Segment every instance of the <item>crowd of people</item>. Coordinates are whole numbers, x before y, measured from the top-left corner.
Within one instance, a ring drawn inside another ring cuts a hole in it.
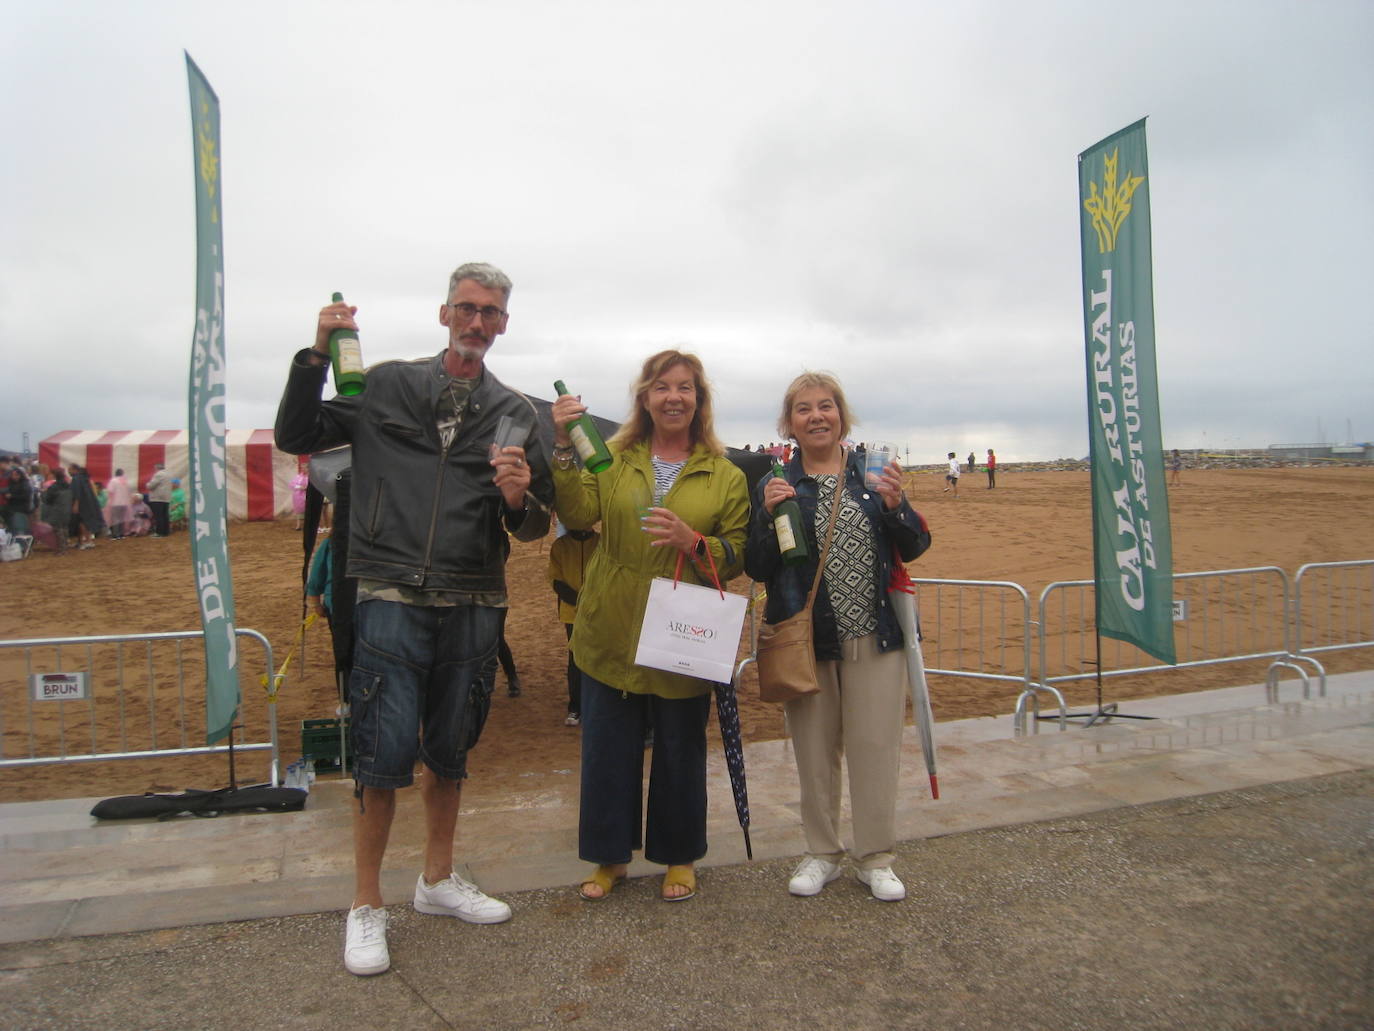
[[[576,889],[588,902],[608,899],[625,876],[635,851],[664,868],[660,897],[678,904],[697,895],[696,864],[707,852],[706,731],[713,685],[705,679],[636,663],[637,629],[657,577],[720,586],[744,572],[766,587],[765,621],[779,624],[809,606],[818,691],[785,703],[800,787],[800,813],[807,849],[786,884],[791,895],[814,896],[841,875],[846,859],[875,899],[895,903],[907,893],[894,867],[895,815],[906,680],[904,633],[887,598],[895,565],[913,561],[931,546],[930,531],[905,494],[899,461],[865,463],[863,449],[848,442],[855,416],[837,377],[806,371],[781,388],[777,429],[784,442],[757,446],[779,467],[750,485],[715,433],[710,379],[697,356],[671,348],[648,356],[631,388],[632,407],[610,441],[611,466],[594,474],[575,460],[586,444],[581,398],[565,392],[552,404],[553,450],[541,446],[533,404],[486,368],[486,353],[508,326],[512,281],[494,266],[472,262],[454,270],[436,316],[447,342],[436,355],[372,366],[364,393],[325,399],[331,332],[357,329],[356,308],[337,301],[318,312],[314,343],[294,354],[276,418],[276,445],[297,456],[351,444],[352,486],[346,572],[356,596],[348,698],[355,784],[353,896],[345,926],[344,966],[355,975],[377,974],[390,967],[380,874],[401,789],[420,779],[426,840],[413,898],[416,911],[485,924],[509,920],[512,910],[454,871],[454,840],[468,755],[486,724],[498,657],[514,697],[520,689],[504,635],[509,540],[536,541],[558,524],[547,572],[568,641],[566,725],[582,730],[578,854],[591,867]],[[96,484],[82,467],[6,466],[0,468],[6,528],[17,535],[47,526],[54,553],[138,535],[166,537],[185,516],[185,492],[160,465],[139,492],[123,470]],[[799,506],[806,557],[785,563],[774,516],[785,501]],[[308,580],[309,602],[330,617],[332,544],[325,538]],[[486,446],[502,416],[523,428],[508,447]],[[842,839],[843,763],[847,769],[853,845]],[[950,451],[946,490],[957,491],[961,463]],[[306,476],[292,483],[299,528]],[[988,449],[988,488],[995,487],[996,456]]]
[[[22,462],[0,457],[0,484],[4,488],[0,513],[7,536],[42,545],[55,555],[64,555],[70,550],[90,550],[100,538],[117,541],[136,536],[168,537],[174,528],[185,527],[187,499],[179,478],[173,476],[159,463],[141,492],[134,489],[122,468],[116,468],[108,483],[92,480],[86,468],[74,463],[50,468],[46,463],[32,462],[26,467]]]
[[[791,894],[815,895],[852,861],[855,876],[877,900],[898,901],[906,891],[893,865],[906,644],[886,594],[893,565],[913,560],[930,545],[929,529],[905,496],[899,462],[869,472],[846,441],[854,416],[836,377],[808,372],[780,390],[779,432],[787,442],[759,447],[784,467],[750,487],[715,435],[711,381],[698,357],[672,348],[647,357],[632,387],[632,407],[608,445],[613,463],[596,474],[578,465],[587,448],[580,397],[562,393],[552,405],[553,451],[541,447],[534,405],[487,369],[484,357],[509,325],[510,278],[489,264],[457,267],[436,316],[447,340],[439,354],[369,367],[364,393],[326,399],[331,332],[358,329],[356,308],[338,301],[319,310],[314,342],[293,356],[276,420],[277,445],[299,456],[349,443],[352,467],[346,575],[356,588],[355,639],[347,696],[355,760],[354,891],[345,926],[344,964],[355,975],[377,974],[391,966],[380,876],[400,789],[419,779],[426,840],[413,898],[416,911],[487,924],[510,919],[510,907],[453,871],[454,839],[468,751],[478,743],[488,712],[508,596],[504,572],[510,539],[538,540],[558,521],[547,573],[569,641],[567,723],[582,731],[578,855],[591,866],[576,889],[590,903],[610,899],[636,852],[664,868],[659,894],[677,904],[697,895],[696,864],[707,852],[706,727],[713,685],[708,680],[636,664],[637,631],[655,578],[721,585],[744,572],[767,585],[769,621],[799,612],[808,587],[817,584],[812,619],[820,691],[786,705],[795,742],[807,851],[787,882]],[[801,565],[782,564],[773,516],[779,503],[798,502],[809,556]],[[840,841],[841,761],[847,763],[854,832],[850,849]],[[524,428],[513,445],[487,447],[502,415]],[[310,591],[327,608],[322,586]]]

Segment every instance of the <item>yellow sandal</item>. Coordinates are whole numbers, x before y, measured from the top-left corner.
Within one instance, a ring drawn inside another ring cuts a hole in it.
[[[599,901],[609,896],[616,885],[625,880],[626,876],[625,872],[615,873],[612,865],[599,865],[587,879],[582,882],[579,888],[579,893],[582,898],[591,901]],[[589,895],[585,889],[593,885],[601,889],[601,895]]]
[[[684,901],[695,896],[696,892],[696,882],[694,868],[690,865],[672,865],[667,868],[662,885],[662,900],[669,902],[675,902]],[[668,889],[677,886],[685,887],[687,891],[682,894],[672,895],[668,894]]]

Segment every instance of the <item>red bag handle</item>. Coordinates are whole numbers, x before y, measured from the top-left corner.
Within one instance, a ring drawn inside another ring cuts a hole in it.
[[[709,563],[712,582],[724,600],[725,592],[721,584],[712,552],[706,544],[704,535],[697,534],[693,547],[694,551],[698,545],[704,551]],[[673,581],[675,590],[680,579],[683,566],[684,555],[683,551],[678,551]],[[700,562],[699,558],[694,558],[694,562]]]

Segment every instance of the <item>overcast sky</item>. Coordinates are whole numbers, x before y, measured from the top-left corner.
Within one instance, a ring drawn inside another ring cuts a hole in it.
[[[316,311],[339,289],[357,308],[366,361],[436,353],[446,338],[437,318],[451,268],[466,260],[491,260],[514,278],[509,329],[492,350],[488,367],[509,384],[546,398],[560,376],[601,415],[623,417],[631,379],[645,356],[668,345],[698,352],[718,392],[718,432],[734,445],[772,440],[784,385],[804,367],[836,372],[860,421],[854,436],[898,442],[917,463],[994,447],[1004,462],[1087,454],[1076,155],[1104,136],[1148,115],[1159,382],[1165,447],[1234,447],[1374,437],[1369,298],[1374,287],[1374,59],[1374,2],[930,3],[907,0],[422,3],[0,1],[0,353],[4,354],[0,448],[16,450],[61,430],[183,428],[194,308],[194,196],[185,49],[221,98],[229,426],[270,427],[291,353],[311,341]]]

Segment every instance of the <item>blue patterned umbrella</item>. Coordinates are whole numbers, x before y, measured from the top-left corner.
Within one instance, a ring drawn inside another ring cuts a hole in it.
[[[742,742],[741,726],[734,683],[715,683],[714,688],[718,720],[738,818],[743,832],[748,860],[752,860],[752,847],[749,833],[750,817]]]

